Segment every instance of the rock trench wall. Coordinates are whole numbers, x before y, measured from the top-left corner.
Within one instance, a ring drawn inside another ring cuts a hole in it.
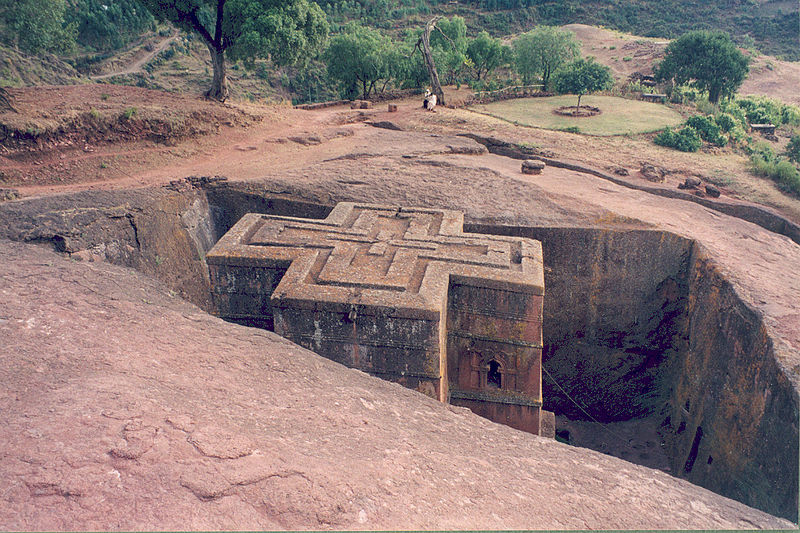
[[[667,443],[673,473],[716,492],[778,516],[798,521],[798,394],[778,365],[776,349],[759,315],[742,301],[702,248],[697,247],[689,272],[688,325],[688,349],[679,353],[673,374],[665,424],[669,429]]]
[[[798,466],[798,395],[776,363],[775,349],[759,315],[743,302],[700,247],[693,242],[666,232],[640,230],[624,231],[584,228],[545,228],[496,226],[471,224],[466,231],[530,237],[542,241],[545,253],[544,366],[563,389],[584,401],[588,410],[597,420],[610,421],[650,416],[662,417],[673,473],[724,495],[797,522]],[[154,277],[191,302],[210,311],[208,275],[203,256],[223,233],[246,211],[316,218],[324,217],[331,207],[279,198],[239,193],[224,186],[210,189],[177,192],[161,189],[118,192],[92,192],[0,204],[0,237],[29,242],[47,242],[78,260],[103,260],[131,267]],[[543,380],[545,408],[577,418],[583,416],[546,375]]]
[[[670,233],[644,230],[614,231],[599,229],[503,227],[474,224],[467,230],[530,237],[542,241],[545,267],[544,344],[543,366],[569,395],[580,400],[593,417],[604,422],[651,416],[660,418],[673,474],[749,505],[796,522],[798,515],[798,394],[778,366],[774,346],[759,315],[743,301],[698,244]],[[575,419],[586,417],[546,375],[543,381],[545,408]]]

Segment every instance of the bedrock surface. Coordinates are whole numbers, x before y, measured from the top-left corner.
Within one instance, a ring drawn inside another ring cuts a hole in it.
[[[4,347],[0,399],[0,476],[5,482],[0,497],[0,523],[6,529],[501,528],[789,528],[791,524],[667,475],[588,450],[519,432],[319,357],[268,332],[226,323],[171,295],[167,288],[136,272],[100,262],[76,262],[38,246],[0,241],[1,338]]]

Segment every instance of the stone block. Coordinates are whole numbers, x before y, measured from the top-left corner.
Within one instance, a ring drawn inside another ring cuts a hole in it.
[[[524,160],[521,169],[523,174],[541,174],[546,165],[543,161],[537,160]]]
[[[388,112],[397,112],[398,110],[397,104],[393,104],[391,103],[389,104],[388,105]]]
[[[540,410],[540,435],[544,437],[551,438],[555,438],[556,425],[555,422],[555,417],[553,412],[544,410]]]

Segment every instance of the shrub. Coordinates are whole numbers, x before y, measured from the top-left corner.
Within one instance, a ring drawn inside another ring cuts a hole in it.
[[[729,113],[725,112],[721,112],[714,116],[714,120],[721,130],[722,132],[729,133],[732,129],[738,125],[741,125],[733,115]]]
[[[701,138],[697,131],[690,126],[686,126],[677,132],[667,128],[655,137],[654,142],[659,145],[672,148],[686,152],[694,152],[698,151],[702,144]]]
[[[729,140],[736,143],[744,143],[748,141],[748,137],[746,132],[743,126],[736,124],[728,133]]]
[[[694,102],[701,96],[701,92],[694,88],[682,85],[678,85],[673,88],[670,93],[670,102],[675,103],[684,104]]]
[[[130,107],[125,109],[122,116],[123,116],[125,120],[129,120],[134,116],[136,115],[137,111],[138,111],[136,107]]]
[[[777,157],[771,145],[764,141],[758,141],[747,146],[746,151],[752,156],[756,156],[765,161],[770,163],[774,163],[777,161]]]
[[[737,102],[732,100],[728,100],[723,102],[720,107],[721,111],[730,114],[736,120],[738,124],[744,128],[746,128],[747,124],[747,118],[743,109],[738,106]]]
[[[623,89],[623,93],[631,94],[636,95],[644,93],[653,93],[654,91],[652,87],[645,86],[639,81],[630,81]]]
[[[786,153],[789,159],[790,160],[800,164],[800,135],[793,135],[789,142],[787,146]]]
[[[757,153],[751,156],[751,169],[754,174],[771,179],[777,183],[780,189],[795,194],[800,194],[800,172],[793,164],[788,161],[783,159],[775,160],[767,160]]]
[[[720,128],[715,122],[713,117],[708,117],[697,115],[691,117],[687,120],[686,124],[696,130],[700,136],[702,140],[706,141],[721,147],[727,145],[727,138],[721,134]]]
[[[769,123],[777,125],[782,124],[782,108],[785,106],[776,100],[765,97],[757,96],[750,96],[736,100],[736,104],[743,110],[749,124],[760,124]]]
[[[787,124],[791,125],[796,126],[800,125],[800,107],[793,105],[784,105],[781,111],[781,118],[782,124]]]
[[[697,111],[705,115],[711,115],[715,113],[717,109],[715,105],[708,100],[707,95],[703,94],[696,100],[695,105]]]

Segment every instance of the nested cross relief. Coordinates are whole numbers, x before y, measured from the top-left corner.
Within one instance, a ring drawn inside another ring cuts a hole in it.
[[[339,204],[325,221],[269,216],[264,216],[247,241],[247,245],[291,250],[293,263],[286,275],[304,284],[361,288],[383,291],[419,292],[425,280],[429,265],[434,261],[464,274],[480,276],[494,270],[493,277],[502,272],[519,275],[523,269],[524,239],[462,234],[463,216],[460,212],[440,210],[386,208],[348,204]]]

